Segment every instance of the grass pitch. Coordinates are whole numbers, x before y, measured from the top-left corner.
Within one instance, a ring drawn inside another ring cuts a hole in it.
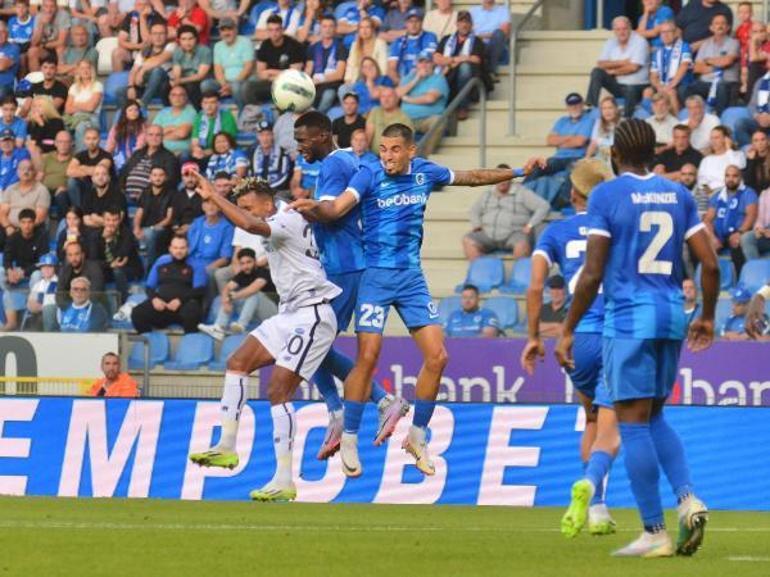
[[[583,535],[573,540],[564,539],[557,531],[562,510],[483,507],[295,504],[259,504],[244,502],[186,502],[159,500],[18,498],[0,498],[0,576],[64,577],[239,577],[243,576],[298,577],[377,577],[381,576],[450,577],[501,576],[572,577],[613,575],[618,577],[695,576],[770,576],[770,514],[713,512],[704,548],[695,557],[651,560],[612,559],[609,552],[635,538],[639,528],[635,511],[613,510],[619,529],[618,535],[600,538]],[[675,534],[675,518],[667,519]]]

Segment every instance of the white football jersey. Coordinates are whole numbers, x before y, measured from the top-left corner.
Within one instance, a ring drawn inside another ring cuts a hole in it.
[[[286,203],[279,203],[275,214],[266,221],[272,231],[266,247],[271,276],[280,298],[280,311],[289,311],[326,301],[328,302],[341,293],[342,289],[328,280],[321,263],[311,226],[302,215],[293,210],[286,210]]]

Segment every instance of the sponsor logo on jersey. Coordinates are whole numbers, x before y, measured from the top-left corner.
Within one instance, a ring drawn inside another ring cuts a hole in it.
[[[385,209],[393,207],[397,207],[415,205],[424,205],[427,201],[427,196],[424,194],[413,194],[401,193],[386,199],[377,198],[377,202],[378,208]]]

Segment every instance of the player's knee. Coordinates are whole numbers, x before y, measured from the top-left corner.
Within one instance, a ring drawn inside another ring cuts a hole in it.
[[[228,358],[226,366],[226,370],[232,372],[247,374],[250,372],[249,363],[247,358],[243,355],[239,355],[237,351]]]
[[[427,370],[434,372],[443,372],[443,371],[448,363],[449,358],[445,347],[443,346],[426,356],[425,361],[425,366]]]
[[[268,391],[267,394],[269,402],[273,405],[281,404],[290,401],[288,393],[285,386],[274,382],[271,382],[268,387]]]

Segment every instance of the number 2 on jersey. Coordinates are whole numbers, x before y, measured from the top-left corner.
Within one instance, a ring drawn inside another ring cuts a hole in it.
[[[656,260],[659,254],[673,235],[673,219],[670,213],[660,211],[648,211],[641,213],[640,218],[639,228],[641,232],[652,232],[654,225],[658,230],[647,248],[640,258],[638,264],[638,272],[641,274],[655,274],[670,275],[673,269],[673,265],[672,261]]]
[[[567,259],[579,259],[583,253],[585,253],[587,249],[587,240],[572,240],[567,243],[565,249]],[[585,265],[583,263],[571,278],[568,285],[569,294],[574,294],[579,278]],[[603,288],[600,284],[599,293],[603,293]]]

